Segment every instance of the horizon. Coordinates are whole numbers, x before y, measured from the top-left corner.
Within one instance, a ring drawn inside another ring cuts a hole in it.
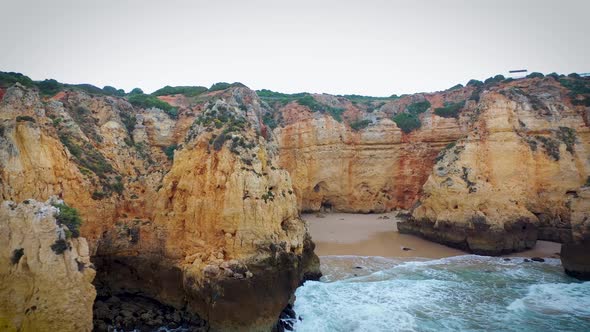
[[[590,9],[590,2],[573,0],[560,2],[527,0],[516,3],[504,0],[492,4],[455,0],[441,2],[424,0],[415,2],[374,0],[363,3],[343,3],[332,0],[321,2],[277,3],[265,0],[244,3],[234,1],[224,4],[175,0],[163,5],[133,1],[121,3],[113,0],[94,4],[65,0],[50,3],[27,0],[7,4],[6,13],[14,13],[0,22],[3,31],[20,31],[1,35],[0,42],[12,46],[0,54],[0,70],[21,72],[35,80],[51,79],[72,84],[90,84],[100,87],[108,85],[129,91],[136,87],[150,93],[164,86],[210,86],[217,82],[240,82],[254,90],[268,89],[285,93],[307,92],[346,95],[384,96],[441,91],[473,79],[481,80],[500,74],[507,76],[510,70],[525,69],[532,72],[568,74],[590,72],[590,49],[583,43],[587,29],[584,16]]]

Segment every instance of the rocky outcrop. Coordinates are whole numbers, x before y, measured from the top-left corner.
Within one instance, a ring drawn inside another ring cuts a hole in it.
[[[88,245],[84,238],[67,238],[65,226],[56,224],[55,215],[59,213],[58,209],[49,204],[29,199],[19,204],[5,200],[0,206],[0,331],[91,331],[93,327],[92,322],[92,308],[96,293],[91,283],[95,275],[95,271],[90,261]]]
[[[470,128],[469,135],[441,153],[423,189],[423,195],[413,210],[409,221],[397,225],[401,232],[417,234],[432,240],[480,254],[495,255],[532,248],[538,238],[564,242],[571,242],[572,217],[574,213],[571,199],[590,174],[590,131],[585,120],[585,108],[572,105],[565,96],[567,91],[552,79],[522,81],[496,87],[483,94],[473,123]]]
[[[181,317],[194,317],[200,327],[203,321],[214,330],[268,330],[275,324],[281,312],[287,305],[296,287],[306,278],[318,278],[319,263],[305,224],[300,218],[289,173],[278,166],[275,138],[267,131],[261,119],[265,109],[254,92],[243,86],[236,86],[194,99],[176,98],[170,100],[178,105],[178,113],[170,114],[156,108],[143,109],[130,105],[125,99],[89,94],[75,89],[63,91],[50,98],[41,98],[35,90],[16,85],[7,89],[0,106],[0,156],[0,193],[4,200],[43,199],[55,194],[79,210],[84,220],[80,233],[89,240],[91,254],[98,271],[95,283],[105,304],[111,296],[126,299],[136,296],[161,303],[162,308],[172,307]],[[96,321],[103,329],[106,324],[125,328],[137,321],[119,312]],[[157,322],[157,315],[153,319],[142,322]]]

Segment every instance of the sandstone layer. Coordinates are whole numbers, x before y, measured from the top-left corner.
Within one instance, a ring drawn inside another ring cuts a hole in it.
[[[90,261],[88,245],[84,238],[67,238],[64,226],[56,223],[55,215],[59,213],[58,209],[48,203],[42,203],[31,199],[18,204],[5,200],[0,206],[0,331],[92,331],[92,308],[96,293],[92,281],[96,272]],[[64,247],[61,253],[55,249],[56,243],[62,243]]]

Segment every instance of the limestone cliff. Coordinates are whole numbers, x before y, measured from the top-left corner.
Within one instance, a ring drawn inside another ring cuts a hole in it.
[[[291,174],[300,209],[304,211],[318,211],[323,207],[346,212],[379,212],[411,207],[418,197],[421,188],[427,178],[435,157],[443,147],[467,134],[461,119],[439,117],[433,114],[434,108],[446,101],[466,100],[472,88],[457,91],[450,91],[433,94],[421,94],[383,101],[351,102],[348,98],[317,95],[317,99],[330,107],[343,110],[341,121],[323,112],[315,112],[294,102],[279,109],[282,126],[274,130],[279,138],[280,162]],[[420,129],[409,133],[403,132],[391,119],[393,115],[401,113],[408,105],[427,101],[432,106],[419,115],[423,124]]]
[[[477,253],[493,255],[532,248],[538,238],[569,243],[572,239],[572,197],[578,197],[580,188],[586,181],[590,173],[590,131],[588,127],[586,108],[573,105],[567,97],[567,90],[552,79],[533,79],[494,87],[483,93],[467,137],[458,141],[440,154],[428,179],[423,188],[423,195],[413,210],[411,220],[398,226],[400,231],[419,234],[430,239]]]
[[[302,280],[319,275],[318,264],[305,223],[300,219],[289,173],[278,167],[276,142],[262,123],[261,117],[266,110],[254,92],[241,85],[208,93],[192,99],[165,97],[176,109],[135,106],[122,98],[94,94],[75,89],[66,89],[50,96],[42,96],[35,90],[17,84],[5,90],[0,106],[0,192],[3,200],[46,199],[55,194],[80,211],[84,221],[81,232],[89,241],[91,256],[99,271],[95,282],[102,297],[123,294],[143,295],[203,317],[213,329],[221,330],[239,327],[246,330],[267,330],[272,326]]]
[[[97,292],[91,283],[95,275],[95,271],[90,261],[88,245],[84,238],[67,238],[64,226],[56,223],[55,215],[60,211],[48,203],[43,203],[30,199],[18,204],[5,200],[0,206],[0,331],[92,331],[92,306]]]

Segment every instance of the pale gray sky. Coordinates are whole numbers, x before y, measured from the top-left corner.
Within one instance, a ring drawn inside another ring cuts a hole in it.
[[[111,85],[127,90],[138,86],[148,93],[165,85],[210,85],[218,81],[241,82],[255,89],[265,88],[283,92],[324,92],[338,94],[386,95],[441,90],[472,78],[481,79],[513,69],[527,68],[532,71],[567,73],[590,71],[590,1],[505,0],[399,1],[373,0],[283,1],[279,0],[167,1],[104,0],[100,1],[64,0],[0,0],[0,46],[0,70],[21,72],[37,80],[52,78],[68,83],[90,83],[98,86]]]

